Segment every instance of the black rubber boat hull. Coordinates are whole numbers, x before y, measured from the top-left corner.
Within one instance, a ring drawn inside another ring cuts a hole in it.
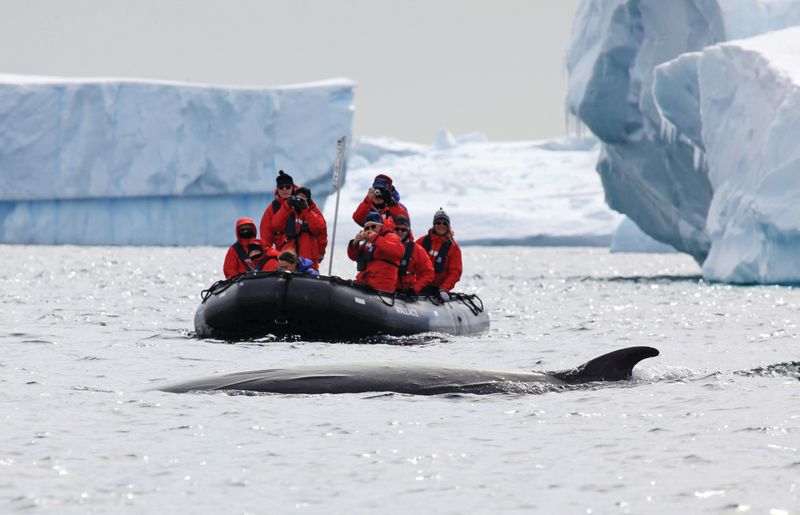
[[[438,298],[395,296],[352,285],[347,281],[335,278],[273,272],[245,274],[213,286],[195,313],[195,332],[197,337],[236,340],[250,339],[271,335],[279,337],[293,336],[326,340],[350,340],[382,335],[402,336],[433,332],[461,335],[478,334],[489,329],[489,317],[478,297],[458,294],[449,302],[442,303]]]

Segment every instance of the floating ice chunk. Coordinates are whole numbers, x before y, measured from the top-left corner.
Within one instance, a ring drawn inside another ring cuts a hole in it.
[[[672,253],[677,251],[673,247],[657,241],[641,231],[635,223],[626,216],[619,225],[617,229],[614,233],[610,247],[611,252],[663,253]]]
[[[450,149],[458,145],[458,142],[449,130],[442,128],[436,131],[434,139],[433,147],[438,150],[445,150]]]

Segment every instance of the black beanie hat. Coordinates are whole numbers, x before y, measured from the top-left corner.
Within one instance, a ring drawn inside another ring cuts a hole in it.
[[[288,174],[286,174],[283,170],[279,170],[279,174],[276,178],[276,186],[287,185],[294,185],[293,178]]]
[[[248,255],[253,255],[251,254],[255,251],[259,252],[258,253],[256,257],[261,257],[264,253],[264,249],[262,245],[260,243],[256,242],[251,242],[248,246]]]
[[[445,221],[448,227],[450,226],[450,219],[446,212],[440,207],[440,209],[434,214],[433,221],[434,226],[437,221],[441,220]]]
[[[394,217],[393,218],[393,219],[395,226],[406,226],[410,227],[410,222],[408,218],[404,215],[398,215]]]
[[[310,189],[306,187],[298,187],[294,192],[294,194],[304,194],[309,201],[312,199]]]

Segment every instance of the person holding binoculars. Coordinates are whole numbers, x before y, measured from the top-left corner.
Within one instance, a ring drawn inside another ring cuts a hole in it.
[[[271,224],[275,232],[282,228],[282,241],[276,238],[274,242],[275,248],[279,251],[291,250],[298,256],[309,260],[313,263],[312,268],[318,271],[319,264],[324,258],[327,245],[327,225],[322,213],[311,197],[311,189],[304,187],[298,187],[285,201],[272,218]]]

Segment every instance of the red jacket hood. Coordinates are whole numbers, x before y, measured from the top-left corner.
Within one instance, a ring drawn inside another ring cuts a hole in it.
[[[245,239],[239,238],[238,232],[240,227],[244,225],[249,224],[253,225],[255,231],[257,231],[257,227],[253,219],[245,217],[238,219],[236,223],[235,234],[237,241],[242,244],[242,246],[246,248],[249,243],[256,238],[247,238]]]

